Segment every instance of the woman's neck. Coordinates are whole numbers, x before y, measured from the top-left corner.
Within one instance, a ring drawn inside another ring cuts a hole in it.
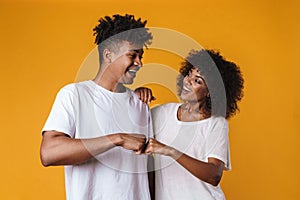
[[[193,103],[187,102],[189,103],[182,104],[179,108],[177,114],[178,120],[183,121],[189,122],[190,121],[197,121],[205,119],[210,117],[210,115],[206,112],[204,108],[199,102]]]

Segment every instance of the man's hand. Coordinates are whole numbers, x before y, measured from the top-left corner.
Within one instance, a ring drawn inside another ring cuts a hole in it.
[[[138,87],[140,88],[136,88],[134,92],[138,95],[139,99],[144,103],[150,104],[152,100],[156,100],[156,99],[152,94],[152,93],[151,89],[144,87]]]
[[[120,138],[120,142],[117,145],[122,147],[128,150],[132,150],[133,151],[137,154],[141,154],[143,150],[145,142],[146,142],[146,136],[142,134],[127,134],[123,133],[125,134],[119,134]]]

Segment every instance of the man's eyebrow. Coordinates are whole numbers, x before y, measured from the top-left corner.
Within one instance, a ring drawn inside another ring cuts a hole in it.
[[[145,52],[141,49],[129,49],[129,51],[133,51],[137,53],[141,53]]]

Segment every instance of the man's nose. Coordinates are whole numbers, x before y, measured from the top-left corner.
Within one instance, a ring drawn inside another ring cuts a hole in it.
[[[137,56],[134,62],[134,65],[141,67],[142,67],[142,63],[141,58],[140,58]]]

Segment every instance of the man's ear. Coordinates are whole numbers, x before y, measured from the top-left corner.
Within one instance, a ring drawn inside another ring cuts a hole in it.
[[[104,49],[103,54],[103,60],[108,63],[111,63],[111,51],[108,49]]]

